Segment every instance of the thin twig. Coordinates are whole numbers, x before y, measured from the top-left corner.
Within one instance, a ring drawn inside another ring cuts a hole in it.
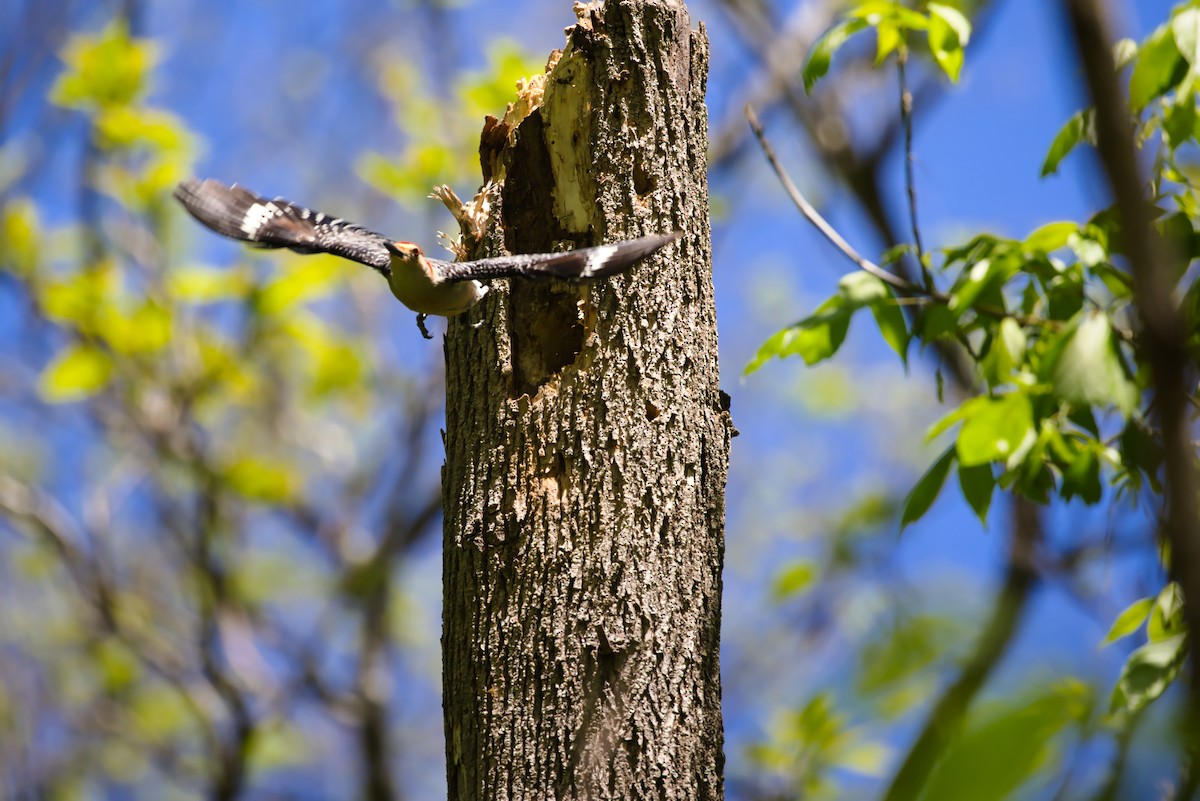
[[[934,290],[933,280],[925,260],[925,252],[918,222],[917,209],[917,200],[914,171],[913,126],[912,118],[913,98],[908,86],[907,73],[908,50],[906,45],[901,44],[897,54],[898,77],[900,92],[900,113],[904,131],[905,171],[905,178],[913,241],[925,289],[929,292]]]
[[[747,106],[745,110],[746,117],[767,159],[780,181],[785,191],[804,217],[837,248],[861,269],[903,292],[912,295],[921,296],[942,304],[950,304],[951,296],[937,290],[920,286],[887,271],[859,254],[820,214],[803,195],[780,163],[753,109]],[[1013,314],[1001,308],[976,303],[971,308],[977,313],[995,319],[1011,318],[1023,326],[1057,329],[1062,326],[1062,322],[1036,316]]]
[[[747,106],[745,113],[751,127],[756,136],[765,155],[790,198],[804,217],[826,237],[829,241],[862,269],[889,284],[906,292],[924,294],[921,288],[884,270],[858,253],[820,214],[806,199],[781,165],[753,109]]]

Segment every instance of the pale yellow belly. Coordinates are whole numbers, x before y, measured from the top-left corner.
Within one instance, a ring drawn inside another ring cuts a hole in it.
[[[473,305],[486,293],[486,289],[474,281],[460,281],[451,283],[435,284],[421,276],[403,279],[393,273],[392,279],[389,283],[393,294],[403,304],[414,311],[425,314],[451,317],[465,311]]]

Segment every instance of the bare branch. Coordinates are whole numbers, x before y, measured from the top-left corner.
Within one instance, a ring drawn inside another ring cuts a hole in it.
[[[1003,656],[1018,628],[1037,578],[1035,553],[1042,538],[1042,523],[1039,507],[1027,499],[1013,495],[1014,510],[1007,569],[1003,586],[975,651],[958,677],[939,699],[884,796],[885,801],[907,801],[918,797],[938,759],[961,728],[971,703]]]
[[[907,45],[901,45],[897,57],[897,64],[900,95],[900,117],[904,129],[905,179],[909,212],[914,246],[925,289],[932,292],[933,288],[933,280],[925,260],[925,252],[918,223],[916,190],[914,172],[913,127],[912,113],[913,107],[913,96],[908,87],[907,72],[908,52]]]
[[[921,289],[907,281],[884,270],[858,253],[820,214],[807,200],[796,186],[777,158],[754,111],[747,105],[745,112],[751,128],[755,134],[765,155],[789,197],[804,217],[829,241],[863,270],[877,277],[886,283],[910,293],[920,293]]]
[[[1131,114],[1120,88],[1110,46],[1114,40],[1104,7],[1095,0],[1063,0],[1096,113],[1097,148],[1118,212],[1134,283],[1134,298],[1142,328],[1139,340],[1151,371],[1155,408],[1163,436],[1166,509],[1160,532],[1171,548],[1170,573],[1183,589],[1185,619],[1189,632],[1200,632],[1200,521],[1193,449],[1188,423],[1189,371],[1192,365],[1187,352],[1185,326],[1172,297],[1173,282],[1164,268],[1164,248],[1154,228],[1151,205],[1147,200],[1130,123]],[[1185,758],[1177,799],[1193,797],[1200,780],[1196,765],[1200,752],[1200,671],[1193,658]]]

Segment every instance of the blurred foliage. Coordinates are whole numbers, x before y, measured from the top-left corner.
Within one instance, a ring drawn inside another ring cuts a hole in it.
[[[19,602],[0,616],[0,793],[7,797],[111,797],[135,786],[150,797],[232,797],[276,771],[315,765],[338,721],[353,728],[387,712],[392,637],[393,571],[403,549],[431,527],[440,508],[436,480],[412,473],[434,431],[437,374],[416,378],[383,366],[379,315],[350,294],[359,283],[378,289],[373,276],[330,258],[279,254],[223,268],[182,260],[178,226],[194,230],[169,196],[178,180],[191,174],[195,140],[178,117],[149,103],[158,48],[118,19],[96,33],[73,36],[62,53],[62,71],[48,94],[53,103],[77,113],[86,141],[84,196],[77,223],[55,225],[32,197],[6,197],[0,212],[0,283],[25,314],[4,323],[23,345],[6,363],[5,421],[36,420],[38,440],[0,458],[0,520],[19,540],[5,545],[0,579]],[[339,594],[339,581],[371,564],[382,577],[360,597]],[[334,302],[358,305],[347,324],[328,313]],[[324,728],[303,721],[314,702],[328,716]]]
[[[379,66],[380,88],[394,105],[396,126],[406,135],[403,151],[391,157],[372,152],[360,160],[358,170],[363,179],[382,192],[412,207],[424,204],[432,186],[442,184],[477,185],[479,180],[478,152],[481,121],[486,115],[502,116],[506,105],[514,99],[517,81],[545,72],[545,63],[532,60],[511,42],[499,40],[490,43],[487,53],[487,66],[478,72],[462,74],[455,80],[450,98],[439,97],[425,82],[426,78],[411,62],[401,57],[389,55],[383,57]]]
[[[926,516],[952,473],[956,473],[963,496],[985,526],[997,489],[1042,505],[1075,499],[1087,505],[1127,502],[1158,514],[1163,504],[1161,432],[1155,429],[1146,344],[1138,338],[1133,288],[1115,208],[1107,208],[1082,221],[1051,221],[1017,240],[982,232],[960,245],[927,252],[917,244],[903,244],[883,254],[878,265],[907,267],[922,277],[891,285],[865,269],[844,276],[836,294],[762,344],[746,372],[757,371],[771,359],[798,356],[811,366],[837,356],[856,313],[867,307],[879,332],[905,364],[914,341],[919,349],[962,348],[977,395],[957,398],[951,411],[928,430],[927,441],[937,441],[956,428],[953,440],[911,489],[899,517],[902,528]],[[1169,689],[1189,653],[1181,590],[1169,581],[1156,597],[1140,599],[1117,617],[1105,645],[1145,630],[1145,644],[1130,652],[1107,709],[1098,712],[1074,690],[1005,705],[992,715],[973,711],[967,731],[944,751],[920,798],[1005,798],[1040,773],[1071,721],[1091,733],[1096,725],[1120,738],[1126,737],[1143,709]],[[1200,282],[1191,266],[1200,253],[1200,173],[1196,169],[1200,9],[1192,2],[1179,4],[1142,42],[1119,41],[1114,54],[1126,80],[1138,140],[1152,158],[1153,172],[1147,194],[1156,209],[1156,225],[1171,254],[1170,270],[1187,330],[1193,369],[1200,358]],[[811,46],[800,77],[810,92],[829,73],[835,54],[860,31],[876,34],[875,68],[894,60],[902,70],[912,46],[951,82],[958,80],[972,25],[962,13],[941,3],[859,0]],[[1041,174],[1051,175],[1078,146],[1096,143],[1092,110],[1074,114],[1051,144]],[[783,568],[777,577],[776,598],[812,591],[812,567],[801,563]],[[941,652],[920,647],[919,639],[896,649],[872,649],[897,660],[933,661]],[[804,766],[798,798],[811,791]],[[1163,576],[1170,559],[1163,553]]]

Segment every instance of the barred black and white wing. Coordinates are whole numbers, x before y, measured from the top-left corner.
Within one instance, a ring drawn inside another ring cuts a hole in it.
[[[370,266],[386,276],[390,275],[390,258],[385,237],[349,222],[298,206],[281,198],[265,199],[236,184],[228,186],[213,179],[202,180],[190,179],[179,184],[174,194],[192,216],[217,233],[264,248],[286,248],[303,254],[328,253]]]
[[[440,279],[446,281],[479,280],[514,277],[530,279],[551,278],[580,281],[605,277],[620,273],[681,237],[681,231],[664,235],[653,235],[606,245],[559,253],[506,256],[466,262],[433,262],[433,266]]]

